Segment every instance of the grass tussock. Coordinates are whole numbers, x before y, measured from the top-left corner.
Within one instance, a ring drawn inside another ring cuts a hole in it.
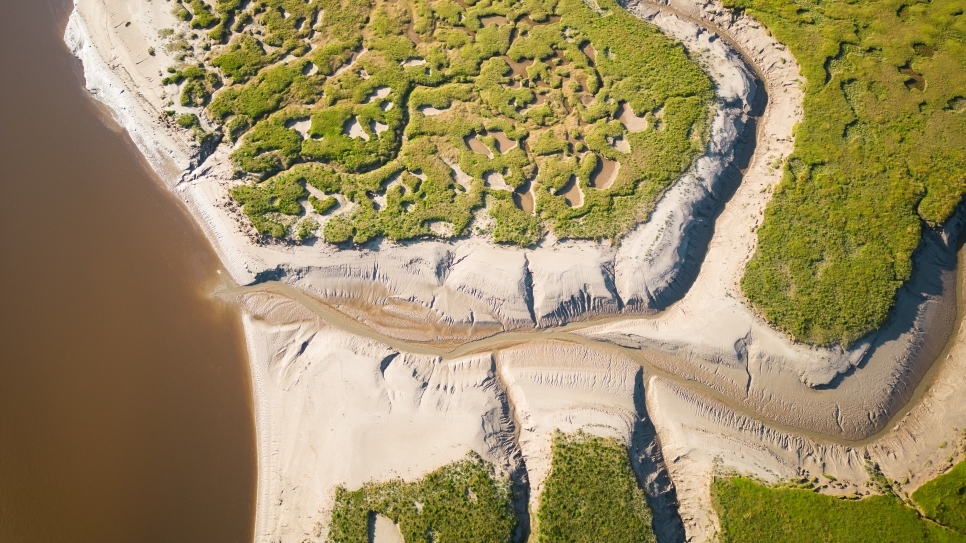
[[[539,543],[591,543],[595,542],[622,543],[643,543],[656,541],[652,528],[652,515],[632,469],[626,447],[619,442],[582,433],[567,435],[558,432],[554,437],[552,449],[552,467],[540,499],[535,532]]]
[[[508,543],[517,522],[512,510],[509,481],[494,474],[493,467],[471,452],[465,459],[432,472],[419,481],[408,483],[399,480],[382,483],[370,483],[355,491],[337,488],[328,539],[329,543],[369,543],[369,522],[371,514],[381,514],[396,522],[406,542],[435,541],[453,543]]]
[[[804,119],[796,130],[795,150],[786,165],[784,177],[765,213],[757,249],[741,282],[744,292],[764,317],[799,340],[824,345],[839,343],[848,346],[886,321],[898,288],[911,276],[911,256],[921,239],[921,228],[938,225],[951,215],[966,189],[966,119],[962,102],[966,92],[966,23],[963,1],[847,0],[725,0],[727,5],[742,10],[763,23],[800,63],[805,80]]]

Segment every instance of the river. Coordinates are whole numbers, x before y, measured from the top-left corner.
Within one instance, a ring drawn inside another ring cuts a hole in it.
[[[188,213],[147,167],[131,141],[85,91],[81,66],[61,42],[71,5],[69,0],[1,0],[4,16],[0,21],[0,309],[0,542],[247,542],[252,540],[256,465],[251,385],[238,309],[208,295],[219,282],[219,260]]]

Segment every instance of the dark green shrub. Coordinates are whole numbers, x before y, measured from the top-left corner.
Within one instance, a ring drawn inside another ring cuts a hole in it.
[[[211,64],[219,69],[234,82],[242,82],[257,74],[260,69],[274,61],[276,56],[266,54],[262,45],[256,38],[244,34],[235,42],[231,44],[227,52],[213,58]]]
[[[196,29],[207,28],[217,24],[221,19],[213,14],[210,7],[202,0],[190,0],[189,4],[193,13],[193,17],[191,19],[191,27]]]
[[[337,487],[328,539],[329,543],[369,543],[369,518],[372,513],[382,514],[397,523],[406,542],[435,541],[454,543],[508,543],[517,521],[512,510],[509,481],[496,475],[492,466],[471,452],[464,460],[443,467],[412,483],[397,480],[384,483],[370,483],[355,491]]]
[[[178,125],[185,129],[189,129],[200,125],[199,119],[195,114],[191,113],[187,113],[179,116],[176,121]]]
[[[839,343],[848,346],[886,321],[898,288],[911,276],[911,255],[920,242],[922,222],[933,227],[948,218],[966,190],[966,124],[961,113],[946,108],[949,101],[966,90],[966,31],[956,10],[962,10],[962,0],[936,0],[924,3],[835,0],[810,3],[787,0],[729,0],[724,3],[740,8],[766,25],[798,61],[805,79],[804,119],[796,129],[794,151],[765,214],[756,251],[741,282],[744,292],[766,319],[798,340],[825,345]],[[920,54],[915,45],[927,45],[932,56]],[[925,87],[920,91],[910,73],[922,79]]]
[[[567,435],[557,432],[553,439],[551,471],[546,480],[537,513],[536,540],[541,543],[569,542],[574,543],[644,543],[657,541],[652,529],[652,515],[632,469],[626,446],[616,440],[597,437],[582,433]]]
[[[283,174],[259,184],[238,186],[230,190],[231,197],[241,204],[243,213],[249,218],[258,233],[270,235],[275,238],[285,237],[289,231],[289,225],[280,220],[280,215],[296,216],[301,214],[303,210],[299,200],[307,197],[308,193],[299,180]]]
[[[183,6],[179,4],[173,8],[172,13],[179,19],[183,21],[191,21],[193,15]]]
[[[309,201],[315,211],[320,214],[324,214],[334,207],[337,203],[337,198],[330,196],[321,199],[313,196],[310,196]]]
[[[208,103],[212,93],[221,84],[221,80],[215,73],[207,71],[203,66],[187,66],[177,69],[169,66],[168,70],[171,75],[162,79],[162,84],[182,84],[180,99],[181,105],[186,107],[195,106],[202,106]]]

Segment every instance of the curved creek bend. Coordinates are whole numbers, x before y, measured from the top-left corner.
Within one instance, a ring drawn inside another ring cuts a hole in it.
[[[480,353],[493,352],[532,342],[551,340],[580,344],[602,351],[620,353],[637,361],[649,373],[690,389],[695,390],[725,405],[736,412],[761,421],[779,430],[824,442],[852,446],[862,446],[873,442],[890,432],[918,401],[933,383],[933,377],[948,359],[948,353],[962,326],[966,302],[965,281],[966,249],[961,242],[957,252],[957,263],[953,291],[947,295],[956,297],[955,319],[948,334],[933,338],[939,342],[941,346],[933,346],[939,353],[924,372],[903,406],[896,410],[878,431],[861,439],[852,440],[816,432],[780,422],[749,409],[707,384],[679,376],[660,367],[650,359],[655,356],[667,359],[672,357],[643,349],[632,348],[578,334],[581,330],[603,324],[632,320],[660,318],[660,314],[651,316],[624,314],[599,316],[557,327],[509,330],[461,342],[455,340],[445,344],[408,341],[375,330],[340,311],[336,304],[310,296],[297,288],[282,282],[270,281],[249,286],[235,286],[219,291],[219,295],[229,299],[248,293],[263,292],[284,296],[297,302],[330,325],[345,332],[374,340],[400,351],[449,359]]]
[[[378,313],[379,308],[355,301],[317,299],[284,282],[266,281],[253,285],[230,288],[222,293],[229,298],[249,292],[268,292],[281,295],[297,301],[332,326],[352,334],[373,339],[397,350],[449,359],[476,353],[495,352],[511,347],[542,340],[554,340],[579,344],[603,351],[618,352],[639,362],[647,372],[708,396],[738,413],[763,422],[776,429],[823,442],[852,446],[864,446],[889,433],[931,387],[934,376],[942,366],[962,324],[964,302],[963,283],[966,276],[963,272],[964,254],[961,243],[957,250],[955,278],[947,278],[944,282],[952,288],[943,295],[953,297],[955,309],[954,321],[949,329],[927,334],[925,351],[938,355],[926,367],[918,366],[908,391],[898,393],[900,398],[885,423],[872,433],[859,439],[853,439],[810,430],[780,421],[750,409],[710,385],[668,372],[668,361],[673,368],[674,358],[644,349],[631,348],[581,335],[579,331],[595,326],[629,320],[661,318],[674,304],[657,314],[649,316],[629,314],[603,315],[551,328],[505,330],[487,330],[466,328],[462,341],[453,330],[445,330],[448,340],[430,343],[402,339],[390,331],[377,330],[359,322],[357,318],[360,314]],[[645,0],[639,0],[624,7],[631,7],[635,4],[670,13],[695,23],[722,38],[745,59],[745,64],[755,73],[760,94],[746,128],[747,146],[736,158],[736,164],[743,175],[753,160],[757,143],[763,136],[757,124],[768,97],[761,72],[743,48],[712,22],[697,18],[666,5]],[[808,394],[831,395],[829,387],[808,390]],[[838,378],[845,379],[855,371],[861,372],[863,364]],[[351,306],[350,315],[339,309],[344,302]],[[653,361],[655,357],[664,359],[663,367]]]
[[[64,27],[72,5],[69,0],[3,1],[6,15],[0,23],[0,62],[6,76],[0,82],[0,157],[4,195],[0,200],[0,450],[0,541],[19,542],[250,542],[254,527],[255,447],[250,378],[238,309],[208,294],[219,281],[219,260],[190,216],[151,171],[132,142],[86,92],[80,63],[63,44]]]

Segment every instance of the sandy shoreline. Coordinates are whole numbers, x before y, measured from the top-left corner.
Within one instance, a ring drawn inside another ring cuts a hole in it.
[[[689,29],[684,21],[663,21],[676,37],[706,51],[700,58],[716,75],[719,95],[728,103],[713,120],[716,137],[707,155],[660,201],[651,221],[638,228],[618,248],[587,242],[553,242],[529,251],[495,246],[479,238],[454,243],[420,242],[399,245],[385,242],[371,249],[341,251],[318,242],[315,247],[255,246],[235,213],[226,208],[229,162],[223,147],[196,169],[192,161],[197,152],[183,132],[157,120],[160,96],[143,96],[138,89],[158,84],[150,70],[129,70],[124,62],[112,66],[101,61],[99,51],[110,48],[111,53],[133,46],[117,39],[115,22],[160,26],[175,23],[170,15],[145,3],[120,4],[114,0],[79,0],[64,40],[84,63],[89,90],[112,110],[168,185],[173,185],[207,233],[232,277],[242,285],[267,277],[280,278],[322,298],[355,300],[374,307],[406,299],[412,306],[398,308],[400,312],[416,313],[450,327],[470,326],[508,328],[555,326],[596,315],[614,313],[626,307],[650,313],[682,294],[677,275],[693,274],[700,259],[702,241],[690,239],[708,235],[708,223],[719,205],[717,185],[735,182],[719,174],[727,165],[749,108],[744,97],[754,91],[750,75],[732,52],[706,33]],[[662,248],[654,254],[640,255],[641,246]],[[157,66],[164,65],[161,51],[151,59]],[[438,329],[424,339],[438,339]],[[134,11],[118,15],[112,9]],[[691,235],[696,224],[702,232]],[[503,278],[494,284],[493,275]]]
[[[716,4],[671,1],[673,10],[709,22],[740,49],[768,90],[769,102],[757,125],[757,150],[737,189],[723,176],[753,102],[752,75],[731,47],[686,19],[644,3],[629,7],[696,51],[707,69],[715,68],[720,95],[731,98],[714,119],[716,138],[709,152],[659,203],[652,218],[613,248],[585,242],[550,242],[535,250],[500,249],[481,239],[396,245],[385,243],[355,251],[254,245],[224,202],[229,184],[227,153],[223,148],[197,165],[197,147],[158,114],[163,92],[155,76],[169,59],[133,53],[147,49],[153,29],[176,25],[165,3],[77,0],[64,40],[83,63],[88,89],[108,107],[164,181],[185,201],[236,282],[244,285],[270,276],[319,299],[355,301],[341,310],[394,341],[389,345],[342,329],[287,297],[261,292],[235,294],[243,308],[256,416],[258,471],[255,541],[324,540],[333,487],[396,476],[413,479],[474,449],[528,489],[531,508],[548,467],[549,436],[554,429],[583,429],[625,440],[637,456],[635,465],[666,537],[706,540],[717,524],[709,508],[708,487],[713,470],[733,469],[770,479],[828,472],[857,488],[865,479],[863,456],[869,454],[890,478],[910,477],[909,491],[948,464],[938,443],[953,439],[952,427],[966,427],[966,408],[954,401],[966,388],[966,333],[960,329],[949,256],[961,224],[953,221],[918,253],[915,280],[902,290],[896,319],[848,353],[793,345],[754,316],[744,304],[737,284],[756,241],[755,231],[781,169],[772,167],[792,151],[792,128],[801,116],[800,76],[793,58],[750,19],[732,15]],[[574,331],[588,339],[637,349],[652,367],[681,378],[671,382],[618,352],[542,338],[503,346],[496,335],[492,349],[452,358],[407,351],[406,344],[442,338],[454,346],[495,332],[544,328],[627,310],[653,314],[615,319]],[[921,380],[943,342],[948,347],[926,383]],[[686,387],[688,379],[716,392],[715,398]],[[755,413],[780,425],[771,425],[742,413]],[[840,446],[822,435],[857,443]],[[414,443],[410,435],[430,436],[426,443]],[[679,500],[680,517],[668,511]],[[411,322],[431,323],[415,330]]]

